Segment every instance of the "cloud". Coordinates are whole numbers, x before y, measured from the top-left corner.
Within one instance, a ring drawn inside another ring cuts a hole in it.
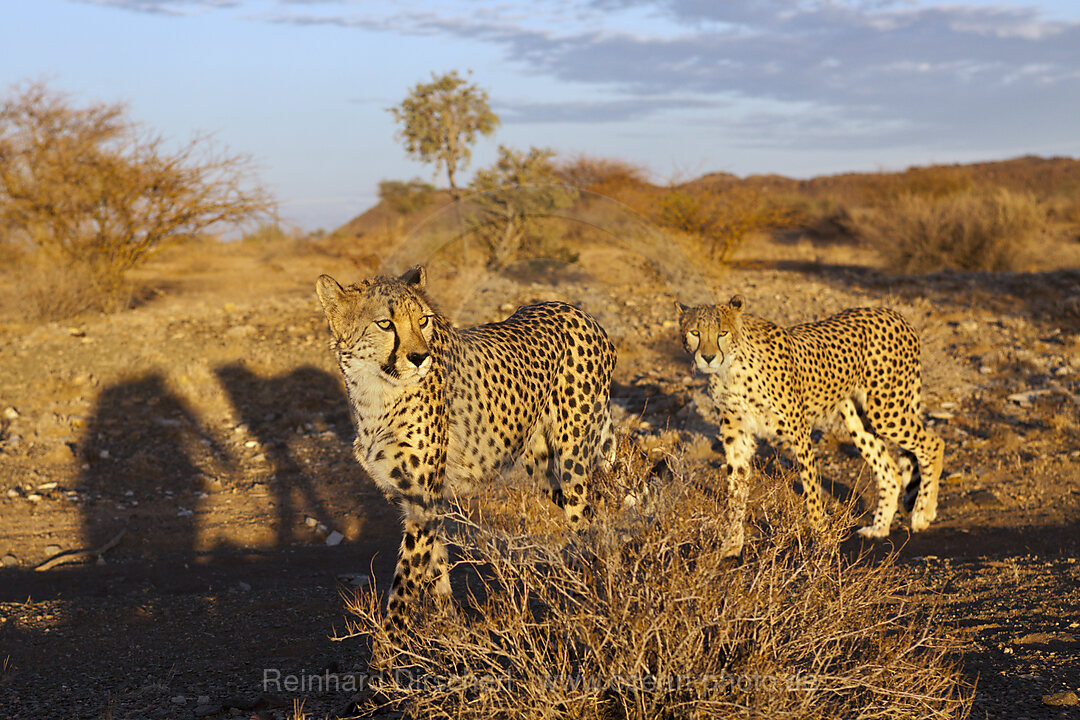
[[[81,3],[121,9],[136,12],[151,14],[178,16],[190,14],[194,10],[235,8],[241,4],[239,0],[74,0]]]
[[[524,101],[498,102],[495,108],[505,123],[601,123],[630,121],[646,118],[659,112],[689,109],[715,109],[728,104],[724,101],[692,98],[649,98],[640,98],[587,101]]]

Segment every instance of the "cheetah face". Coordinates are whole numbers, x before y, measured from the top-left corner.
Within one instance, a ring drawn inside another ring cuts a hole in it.
[[[726,305],[712,305],[688,307],[678,302],[675,303],[680,315],[680,332],[684,349],[692,358],[692,368],[705,374],[715,374],[724,371],[729,367],[735,353],[735,341],[740,327],[739,318],[743,304],[742,296],[736,295]]]
[[[434,329],[436,315],[423,292],[427,273],[419,266],[397,278],[380,277],[344,288],[326,274],[319,278],[316,288],[333,336],[333,346],[346,379],[368,381],[375,378],[399,387],[420,382],[432,368],[432,359],[429,345]]]

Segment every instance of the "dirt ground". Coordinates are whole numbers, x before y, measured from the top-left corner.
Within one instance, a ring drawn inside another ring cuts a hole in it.
[[[398,537],[397,517],[350,456],[351,425],[312,283],[323,271],[349,282],[374,273],[374,249],[234,243],[191,246],[168,252],[140,271],[137,280],[154,290],[132,311],[36,325],[6,319],[0,334],[0,718],[285,717],[298,698],[316,718],[346,711],[350,693],[311,685],[310,678],[364,667],[361,641],[332,641],[347,617],[341,594],[375,576],[384,585],[390,578]],[[966,636],[965,674],[977,685],[973,717],[1077,718],[1078,708],[1045,704],[1046,695],[1080,690],[1080,279],[1075,247],[1047,264],[1071,269],[1022,274],[883,275],[866,249],[774,237],[754,244],[725,273],[702,281],[685,257],[658,257],[631,245],[582,247],[578,263],[521,262],[499,273],[468,275],[440,265],[429,265],[431,294],[460,326],[499,319],[515,306],[537,299],[566,299],[587,308],[607,328],[620,354],[613,400],[617,422],[641,439],[672,429],[707,462],[717,462],[703,380],[692,377],[676,337],[673,298],[692,303],[743,293],[748,311],[785,324],[811,320],[850,306],[887,304],[903,312],[922,334],[926,416],[947,444],[938,522],[915,537],[898,523],[885,546],[900,546],[901,565],[922,578],[927,602],[941,602],[951,630]],[[836,497],[865,492],[872,479],[840,425],[824,429],[816,442],[823,481]],[[38,571],[34,568],[62,551],[104,546],[123,532],[115,546],[96,556]],[[290,675],[310,680],[299,692],[285,686]]]

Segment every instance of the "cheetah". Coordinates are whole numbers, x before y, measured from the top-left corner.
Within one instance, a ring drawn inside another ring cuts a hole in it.
[[[846,310],[822,320],[786,328],[744,312],[744,299],[736,294],[727,304],[687,307],[676,301],[684,350],[693,357],[692,367],[708,375],[708,390],[720,414],[720,435],[725,449],[732,531],[725,543],[725,554],[740,554],[748,490],[746,481],[755,447],[755,436],[779,439],[795,456],[812,526],[821,527],[824,521],[823,505],[809,433],[813,424],[831,419],[839,412],[857,447],[876,475],[878,496],[872,524],[858,530],[863,537],[878,538],[888,536],[902,486],[913,532],[923,531],[936,517],[938,483],[942,467],[944,443],[921,422],[920,340],[902,315],[888,308],[858,308]],[[893,440],[900,448],[898,467],[884,441]]]
[[[450,495],[466,493],[519,459],[530,479],[543,474],[545,494],[563,509],[571,527],[585,527],[593,514],[587,499],[589,473],[599,467],[609,467],[614,458],[615,441],[610,412],[610,383],[617,355],[603,328],[588,313],[563,302],[544,302],[522,307],[500,322],[459,330],[437,311],[426,294],[426,270],[418,265],[398,278],[380,276],[344,288],[327,274],[319,277],[316,288],[332,335],[332,345],[344,378],[355,429],[354,456],[390,501],[402,511],[403,535],[387,605],[387,628],[400,632],[422,591],[433,587],[439,598],[450,595],[447,553],[443,532],[444,502]]]

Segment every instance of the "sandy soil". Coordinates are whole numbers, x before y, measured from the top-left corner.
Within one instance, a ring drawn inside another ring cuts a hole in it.
[[[398,539],[397,517],[350,457],[351,432],[345,401],[312,288],[322,271],[349,282],[374,272],[372,249],[206,244],[170,251],[139,272],[139,280],[155,290],[133,311],[36,326],[8,320],[0,331],[0,716],[114,718],[285,717],[298,697],[317,718],[346,710],[348,692],[291,691],[264,679],[319,675],[363,667],[363,643],[331,641],[347,615],[340,595],[372,575],[387,583]],[[918,537],[897,526],[886,546],[901,546],[901,564],[923,579],[927,602],[941,602],[954,631],[967,634],[966,674],[977,683],[974,717],[1074,718],[1077,708],[1046,706],[1044,695],[1080,689],[1080,365],[1079,270],[1018,275],[944,274],[916,278],[884,276],[864,249],[776,239],[756,244],[721,276],[701,279],[683,257],[657,257],[634,246],[582,247],[579,263],[521,262],[498,274],[469,275],[430,265],[431,294],[461,326],[501,318],[520,303],[555,298],[576,302],[600,318],[620,352],[613,402],[618,423],[641,438],[673,429],[709,463],[717,459],[702,378],[692,378],[675,336],[672,298],[690,302],[742,293],[749,311],[783,323],[807,321],[849,306],[887,304],[905,313],[923,337],[925,402],[929,420],[947,443],[939,520]],[[817,442],[822,475],[835,497],[865,492],[872,479],[840,425],[823,430]],[[63,550],[100,547],[124,531],[117,545],[100,557],[35,572],[35,567]]]

